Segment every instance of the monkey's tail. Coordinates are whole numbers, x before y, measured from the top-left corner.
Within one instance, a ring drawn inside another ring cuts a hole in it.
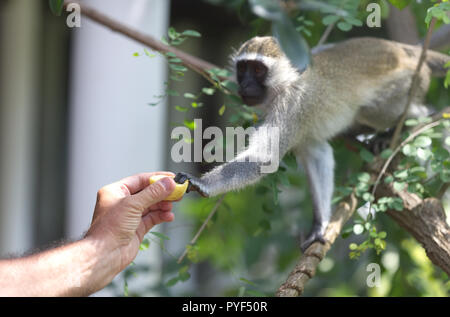
[[[429,50],[425,53],[427,54],[426,59],[426,61],[428,65],[432,71],[432,75],[438,77],[446,76],[445,75],[450,68],[450,65],[444,66],[448,63],[450,63],[450,56],[445,54],[430,50]]]

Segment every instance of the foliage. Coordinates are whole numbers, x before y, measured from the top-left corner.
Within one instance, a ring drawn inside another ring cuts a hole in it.
[[[283,160],[278,172],[267,176],[261,182],[238,193],[229,193],[196,243],[187,245],[187,258],[180,264],[176,263],[177,256],[171,254],[164,246],[170,237],[162,233],[152,232],[147,235],[140,248],[144,253],[152,243],[157,243],[168,257],[163,280],[157,289],[164,294],[176,294],[176,287],[189,280],[196,267],[206,263],[227,277],[228,283],[223,291],[224,296],[254,296],[271,295],[286,277],[299,255],[297,234],[308,232],[311,221],[311,204],[304,175],[300,173],[294,157],[288,154]],[[342,237],[318,268],[319,272],[309,285],[305,295],[339,296],[350,295],[396,296],[445,295],[449,290],[448,278],[431,264],[421,248],[383,214],[388,210],[403,212],[403,201],[397,197],[373,197],[371,190],[374,183],[369,174],[360,172],[363,165],[374,160],[374,155],[362,146],[351,152],[343,140],[332,141],[337,163],[334,204],[353,192],[358,199],[360,210],[342,232]],[[267,0],[204,0],[208,3],[231,8],[250,29],[248,35],[261,34],[264,25],[271,25],[271,33],[277,37],[285,53],[300,70],[306,68],[311,62],[309,46],[315,46],[326,28],[336,26],[331,36],[334,41],[356,35],[365,35],[366,29],[364,23],[368,13],[365,9],[368,3],[377,2],[382,6],[384,18],[388,13],[387,1],[345,0],[314,1],[310,0],[275,1]],[[423,198],[437,195],[450,181],[450,155],[448,149],[450,145],[450,121],[445,116],[437,127],[426,130],[402,147],[398,167],[384,176],[382,181],[393,185],[396,190],[406,190]],[[259,121],[262,113],[243,104],[237,93],[237,87],[230,78],[230,72],[224,69],[212,69],[207,72],[209,82],[198,91],[178,91],[171,88],[173,82],[183,81],[188,70],[173,53],[160,54],[144,49],[143,53],[135,52],[133,56],[162,57],[167,60],[170,73],[165,92],[148,105],[156,106],[168,97],[182,96],[185,103],[173,105],[174,109],[184,115],[181,124],[192,130],[196,129],[192,116],[194,110],[205,106],[204,97],[219,95],[223,100],[217,113],[228,125],[246,127]],[[449,1],[438,2],[430,8],[424,3],[408,0],[388,0],[391,4],[400,9],[410,6],[417,17],[419,30],[423,35],[432,18],[436,18],[439,23],[448,23]],[[207,217],[216,200],[185,197],[182,203],[182,213],[195,222],[193,233]],[[450,70],[443,81],[433,80],[428,97],[431,104],[437,107],[449,102],[447,89],[450,82]],[[171,27],[162,42],[170,46],[178,46],[190,39],[201,37],[200,33],[192,30],[178,31]],[[383,271],[381,288],[369,289],[365,283],[365,265],[372,262],[380,263]],[[136,271],[145,269],[133,265],[127,269],[121,294],[131,295],[127,280],[134,276]],[[429,122],[427,117],[407,121],[406,125],[411,128]],[[50,0],[50,8],[56,14],[61,12],[60,1]],[[298,8],[288,12],[284,6],[289,2],[295,3]],[[386,149],[380,156],[386,160],[392,155],[392,151]],[[188,295],[198,295],[191,290]]]
[[[64,0],[49,0],[49,6],[53,14],[57,16],[60,16],[62,12],[64,3]]]
[[[311,202],[305,188],[305,178],[299,171],[293,155],[286,155],[278,172],[267,176],[259,183],[238,193],[229,193],[204,233],[194,245],[187,245],[187,259],[165,280],[165,286],[169,288],[188,279],[193,266],[207,261],[219,271],[228,272],[231,279],[227,295],[254,296],[272,294],[289,271],[298,255],[298,246],[292,235],[299,231],[308,232],[311,213],[299,213],[297,209],[311,210]],[[368,258],[384,258],[383,251],[389,249],[388,256],[405,257],[407,247],[402,245],[394,251],[389,245],[402,240],[404,233],[393,231],[392,224],[382,214],[389,209],[403,212],[403,201],[397,197],[380,197],[376,201],[371,192],[374,180],[370,179],[369,174],[360,172],[362,165],[373,160],[375,155],[361,147],[356,154],[349,154],[342,142],[333,142],[338,166],[336,178],[341,185],[336,188],[334,204],[353,192],[360,202],[359,213],[343,231],[342,237],[349,241],[347,259],[341,254],[331,254],[337,261],[319,267],[330,285],[336,285],[335,291],[324,295],[376,294],[359,281],[351,289],[340,287],[352,271],[345,267],[362,267]],[[306,8],[288,18],[277,2],[250,0],[247,7],[254,14],[253,21],[269,20],[272,24],[272,31],[291,60],[299,67],[306,67],[310,59],[308,46],[303,35],[312,40],[316,39],[317,30],[335,23],[340,32],[347,32],[356,27],[361,27],[367,14],[364,9],[364,1],[349,1],[307,2]],[[443,120],[440,125],[424,132],[402,148],[402,158],[397,170],[383,178],[383,182],[392,183],[396,191],[405,189],[422,197],[434,196],[443,185],[449,181],[449,156],[441,141],[448,128],[448,120]],[[228,117],[228,124],[248,126],[258,121],[260,114],[245,106],[236,95],[236,88],[231,82],[222,79],[231,75],[225,70],[211,70],[209,74],[215,83],[196,92],[179,93],[190,101],[201,104],[202,96],[221,92],[225,100],[219,111],[219,117],[231,110],[232,114]],[[383,279],[385,296],[399,291],[394,285],[396,279],[404,279],[405,290],[402,295],[413,295],[422,294],[414,287],[412,271],[398,269],[389,271],[386,263]],[[185,198],[182,210],[189,219],[198,219],[199,225],[207,216],[215,201]],[[441,295],[445,286],[426,256],[424,261],[431,270],[425,288],[435,289],[431,293]],[[428,122],[426,117],[415,120],[408,120],[406,124],[411,127]],[[245,4],[243,0],[224,4],[240,11]],[[275,250],[271,262],[262,262],[271,248]],[[385,159],[392,155],[392,151],[386,149],[380,156]],[[391,1],[400,8],[405,5],[405,1]],[[175,107],[177,111],[188,113],[190,108]],[[315,281],[321,286],[320,276],[315,276]],[[311,293],[316,288],[311,285]],[[258,27],[258,23],[249,24]],[[414,262],[410,258],[404,261]]]

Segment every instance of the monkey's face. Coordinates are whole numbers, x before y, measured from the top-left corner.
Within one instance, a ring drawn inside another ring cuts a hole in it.
[[[263,103],[266,97],[266,92],[267,90],[264,84],[266,80],[268,69],[262,62],[254,60],[239,60],[236,65],[237,79],[239,86],[239,94],[245,103],[249,106],[253,106],[258,105]]]

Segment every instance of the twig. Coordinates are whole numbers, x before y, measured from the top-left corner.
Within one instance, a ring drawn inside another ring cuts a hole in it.
[[[426,35],[419,60],[415,71],[413,75],[411,85],[408,93],[406,105],[402,115],[399,120],[394,132],[390,145],[390,148],[393,149],[397,147],[403,127],[405,121],[409,111],[410,106],[414,97],[414,94],[418,86],[419,82],[419,77],[420,71],[424,62],[426,58],[426,53],[430,42],[431,36],[434,26],[436,22],[436,18],[432,18],[429,28]]]
[[[384,164],[375,182],[371,193],[372,197],[374,197],[375,193],[380,182],[382,178],[393,159],[398,153],[401,149],[404,146],[411,141],[417,136],[421,134],[421,133],[438,125],[442,122],[439,118],[439,120],[429,123],[420,128],[415,131],[410,135],[399,145],[397,147],[389,157]],[[370,205],[369,209],[369,211],[371,207]]]
[[[223,194],[216,203],[206,219],[205,220],[193,238],[190,242],[189,245],[194,245],[198,239],[208,223],[214,215],[222,203],[225,196],[225,194]],[[183,253],[179,258],[177,261],[178,264],[180,264],[188,253],[188,249],[186,247]]]
[[[444,183],[441,187],[436,197],[437,199],[442,200],[443,197],[448,189],[450,185],[450,183]]]
[[[111,30],[122,34],[129,38],[141,43],[156,51],[163,53],[168,53],[170,52],[176,55],[182,62],[185,66],[205,77],[208,81],[213,82],[207,72],[209,70],[220,67],[193,56],[173,47],[166,45],[160,41],[151,36],[134,29],[84,4],[74,1],[65,1],[64,5],[65,7],[71,3],[76,3],[80,6],[82,14],[93,21],[98,23],[111,29]]]

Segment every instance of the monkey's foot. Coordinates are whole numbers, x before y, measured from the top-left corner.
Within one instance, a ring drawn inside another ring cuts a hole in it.
[[[382,152],[389,147],[392,138],[393,132],[392,130],[388,130],[388,131],[377,134],[369,143],[369,147],[370,149],[373,154],[378,155]]]
[[[199,178],[193,176],[187,173],[180,172],[178,173],[177,173],[174,179],[175,182],[179,184],[183,184],[187,179],[189,181],[187,190],[185,191],[188,193],[192,191],[197,191],[201,196],[205,197],[209,197],[210,196],[201,189],[203,187]]]
[[[303,253],[304,252],[309,248],[309,246],[315,242],[319,242],[323,244],[327,243],[326,242],[322,230],[318,229],[313,229],[306,239],[306,240],[301,243],[300,247]]]

